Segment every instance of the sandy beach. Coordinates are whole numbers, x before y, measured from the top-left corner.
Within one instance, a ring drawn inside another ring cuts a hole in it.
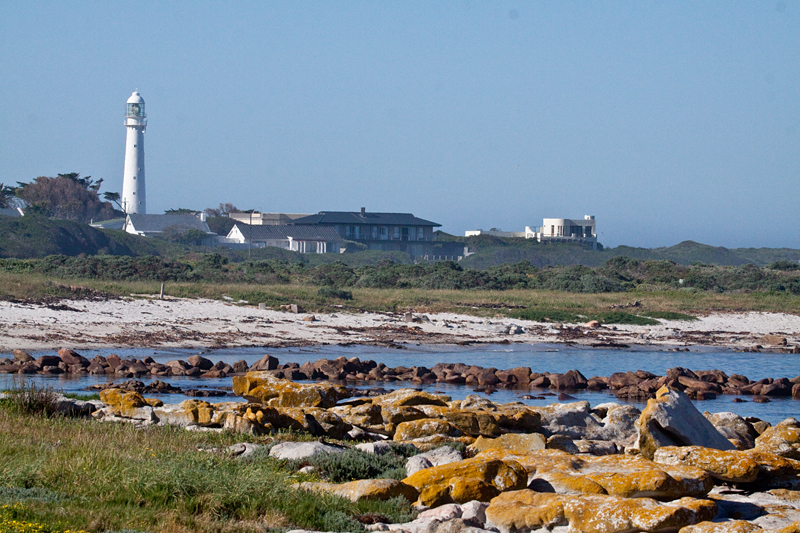
[[[509,342],[532,343],[569,342],[588,346],[633,345],[689,346],[700,345],[743,349],[761,345],[768,348],[764,335],[785,336],[789,349],[800,342],[800,316],[761,312],[712,314],[695,321],[663,321],[657,326],[610,325],[593,328],[581,324],[565,325],[533,322],[502,317],[489,319],[457,314],[414,314],[412,322],[406,315],[390,313],[364,313],[304,314],[260,309],[254,306],[204,299],[123,298],[104,300],[65,300],[36,303],[0,302],[0,353],[15,349],[44,350],[66,346],[77,349],[104,347],[227,347],[252,346],[277,347],[334,344],[363,344],[390,345],[398,343],[488,343]]]

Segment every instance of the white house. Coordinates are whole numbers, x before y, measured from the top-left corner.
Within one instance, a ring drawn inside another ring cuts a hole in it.
[[[333,228],[322,226],[296,225],[252,225],[236,223],[226,237],[225,242],[243,244],[250,243],[256,247],[272,246],[303,253],[340,253],[342,239]]]
[[[309,216],[309,214],[285,213],[264,213],[256,212],[252,213],[244,212],[230,212],[228,217],[238,222],[255,225],[281,225],[290,223],[297,219],[303,218]]]
[[[215,235],[209,228],[206,222],[200,219],[198,216],[189,214],[128,214],[122,229],[129,233],[147,237],[159,236],[168,228],[172,228],[176,230],[197,230],[207,234],[211,237]]]
[[[582,219],[545,218],[541,227],[526,227],[524,232],[506,232],[496,229],[487,231],[483,230],[466,231],[465,236],[491,235],[499,237],[522,237],[528,239],[535,239],[540,242],[578,242],[590,245],[593,249],[597,249],[597,237],[595,216],[587,215]]]

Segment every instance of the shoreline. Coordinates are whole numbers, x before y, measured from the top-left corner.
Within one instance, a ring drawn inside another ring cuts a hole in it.
[[[488,319],[460,314],[407,314],[380,312],[314,314],[277,311],[215,300],[174,298],[126,298],[111,300],[85,300],[63,299],[32,303],[0,301],[0,355],[17,349],[40,351],[69,347],[73,349],[124,348],[178,348],[295,347],[325,345],[360,345],[393,346],[405,344],[567,344],[585,347],[631,347],[673,349],[704,346],[742,350],[764,349],[786,353],[800,344],[800,317],[781,313],[752,312],[738,313],[711,313],[692,321],[660,320],[657,326],[561,324],[545,323],[502,317]]]

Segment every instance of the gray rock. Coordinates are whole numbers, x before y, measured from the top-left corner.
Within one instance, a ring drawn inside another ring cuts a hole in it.
[[[748,449],[753,448],[758,434],[752,425],[745,420],[740,416],[730,412],[711,413],[707,411],[702,415],[710,421],[719,432],[728,439],[737,439],[744,443]]]
[[[466,520],[472,520],[484,525],[486,521],[486,516],[485,512],[489,504],[485,502],[481,502],[477,500],[474,500],[461,505],[461,510],[462,512],[461,517]]]
[[[257,444],[251,443],[238,443],[228,447],[227,450],[233,455],[241,459],[249,458],[262,446]]]
[[[55,402],[56,413],[67,416],[78,417],[90,416],[91,414],[99,409],[93,402],[78,400],[59,395],[56,399]]]
[[[316,442],[285,442],[273,446],[270,450],[269,456],[274,458],[290,460],[297,459],[303,459],[314,456],[318,454],[331,453],[341,453],[346,450],[344,448]]]
[[[423,469],[459,461],[463,459],[462,454],[450,446],[444,446],[428,452],[411,457],[406,461],[406,469],[407,477],[418,471]]]
[[[654,399],[648,400],[648,404],[636,424],[638,432],[638,447],[642,454],[651,460],[655,450],[663,446],[680,446],[695,445],[722,450],[731,450],[736,449],[695,407],[685,394],[677,390],[669,388],[661,388]]]
[[[387,442],[373,442],[371,443],[364,443],[356,445],[355,448],[364,452],[377,455],[383,455],[392,452],[392,445]]]

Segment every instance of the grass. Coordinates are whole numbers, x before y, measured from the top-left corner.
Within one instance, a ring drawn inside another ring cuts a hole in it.
[[[293,490],[291,472],[279,461],[264,456],[252,461],[242,461],[222,453],[198,451],[198,447],[225,447],[241,441],[243,436],[227,433],[198,433],[167,426],[136,429],[132,425],[26,414],[2,404],[0,408],[0,503],[14,507],[4,509],[2,517],[41,526],[43,531],[85,530],[89,531],[228,532],[257,532],[290,528],[301,528],[328,531],[356,531],[362,528],[357,519],[360,515],[379,514],[394,520],[405,520],[412,514],[409,505],[401,501],[353,503],[342,498]]]
[[[634,312],[640,316],[664,319],[723,311],[728,312],[760,311],[800,314],[800,296],[784,293],[762,292],[740,293],[719,293],[683,289],[671,290],[655,287],[650,290],[638,290],[629,292],[589,294],[541,290],[508,290],[504,291],[348,288],[352,300],[326,297],[316,286],[295,284],[248,284],[192,283],[166,283],[165,295],[175,297],[222,299],[223,295],[255,305],[262,303],[273,309],[285,304],[299,304],[310,312],[339,312],[343,310],[359,310],[393,312],[453,312],[483,317],[512,316],[514,312],[525,310],[532,317],[549,317],[552,321],[569,322],[563,318],[588,316],[611,312],[615,306],[623,306],[638,300],[642,303]],[[73,296],[77,287],[119,296],[134,294],[157,294],[160,288],[159,282],[109,282],[87,279],[52,279],[41,275],[19,274],[3,272],[0,276],[0,298],[18,300]]]
[[[12,388],[6,392],[7,396],[0,401],[0,406],[10,411],[28,415],[42,415],[49,416],[56,412],[56,401],[58,394],[52,387],[46,385],[42,386],[32,381],[25,380],[24,377],[14,376],[12,383]]]

